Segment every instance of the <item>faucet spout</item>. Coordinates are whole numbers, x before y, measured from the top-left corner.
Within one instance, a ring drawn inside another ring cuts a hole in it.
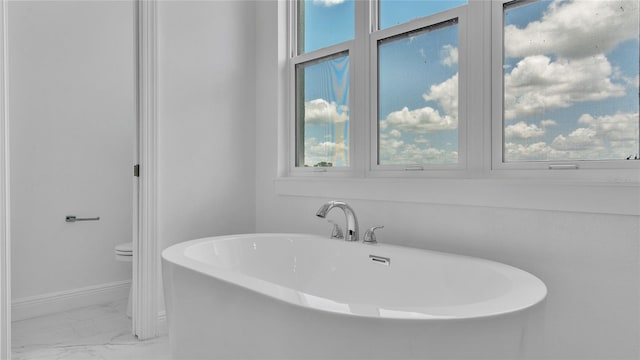
[[[355,213],[351,207],[344,202],[340,201],[329,201],[321,206],[315,215],[321,218],[325,218],[331,209],[336,208],[340,208],[345,213],[346,221],[346,229],[345,240],[350,241],[358,241],[359,235],[358,222]]]

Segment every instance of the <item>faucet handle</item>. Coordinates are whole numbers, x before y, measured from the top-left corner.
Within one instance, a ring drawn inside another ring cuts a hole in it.
[[[375,230],[384,228],[384,226],[376,226],[368,229],[365,233],[363,239],[363,243],[372,244],[378,243],[377,242],[375,234]]]
[[[340,226],[334,222],[330,220],[328,220],[329,223],[333,225],[331,234],[330,238],[343,239],[344,239],[344,234]]]

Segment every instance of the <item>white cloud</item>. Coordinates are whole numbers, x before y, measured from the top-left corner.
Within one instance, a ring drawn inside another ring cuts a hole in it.
[[[385,151],[393,153],[397,152],[397,149],[403,147],[405,144],[403,140],[394,137],[387,134],[380,134],[380,142],[379,147],[381,152]]]
[[[532,144],[521,144],[510,142],[505,143],[506,159],[511,160],[589,160],[612,159],[624,159],[630,155],[634,156],[638,153],[639,113],[615,113],[617,114],[595,117],[589,114],[584,114],[578,119],[578,123],[584,126],[575,129],[568,134],[557,135],[550,144],[539,142]]]
[[[527,139],[540,137],[544,136],[546,132],[545,132],[544,128],[539,127],[534,124],[527,124],[522,121],[515,124],[510,125],[505,128],[505,135],[504,133],[506,139]]]
[[[608,139],[614,141],[626,141],[638,139],[638,125],[639,127],[638,113],[615,113],[617,114],[595,117],[589,114],[584,114],[578,119],[578,123],[586,125],[600,136],[606,137]]]
[[[556,126],[558,125],[556,121],[549,119],[545,119],[547,120],[542,120],[540,123],[543,128],[554,126]]]
[[[414,110],[409,110],[406,106],[402,110],[396,111],[389,114],[385,120],[381,121],[381,129],[384,130],[390,126],[395,129],[411,132],[429,133],[437,131],[457,129],[457,118],[447,115],[442,115],[436,110],[430,107],[426,107]]]
[[[400,138],[402,134],[401,133],[401,132],[396,129],[394,129],[389,132],[389,135],[394,138]]]
[[[622,159],[623,157],[610,154],[598,139],[591,138],[590,131],[574,133],[567,136],[563,136],[552,144],[550,145],[544,142],[539,142],[532,144],[524,144],[506,143],[505,146],[506,157],[507,161],[543,161],[576,160],[618,159]]]
[[[455,151],[449,151],[427,146],[423,146],[427,143],[416,141],[413,143],[406,143],[402,140],[396,139],[381,133],[380,140],[380,162],[384,165],[391,165],[398,164],[402,165],[415,164],[444,163],[454,163],[458,161],[458,153]]]
[[[505,75],[505,119],[513,119],[525,116],[540,115],[549,110],[569,107],[579,102],[594,101],[625,95],[625,86],[637,87],[638,79],[624,77],[620,70],[612,66],[605,54],[622,42],[631,39],[638,39],[639,20],[637,15],[639,4],[638,0],[608,0],[604,1],[582,0],[554,0],[539,21],[530,22],[525,28],[519,29],[512,25],[505,27],[505,54],[509,57],[522,58],[509,73]]]
[[[612,97],[625,96],[625,86],[612,83],[610,79],[613,69],[607,58],[603,55],[597,55],[589,58],[572,60],[560,59],[553,61],[549,57],[542,55],[533,55],[525,58],[518,63],[511,73],[505,75],[505,119],[511,119],[538,114],[542,114],[546,111],[558,108],[566,108],[577,102],[600,100]]]
[[[598,148],[602,150],[603,146],[602,141],[595,130],[588,128],[577,128],[567,136],[559,135],[553,140],[551,147],[557,150],[572,151]]]
[[[312,166],[321,162],[331,162],[336,166],[336,154],[342,152],[348,152],[348,144],[335,143],[330,141],[319,141],[315,138],[305,138],[305,164],[311,166]]]
[[[568,58],[582,58],[607,52],[623,41],[634,38],[638,38],[638,10],[639,2],[635,0],[608,0],[604,1],[584,0],[565,1],[555,0],[551,4],[541,19],[530,23],[522,30],[513,25],[505,26],[505,52],[508,57],[523,57],[540,54],[556,54],[561,57]]]
[[[458,64],[458,48],[451,45],[444,45],[441,50],[441,62],[442,64],[450,67],[454,65],[454,64]]]
[[[348,112],[346,106],[339,106],[334,102],[329,102],[323,99],[315,99],[305,103],[305,120],[307,124],[326,124],[343,123],[348,120]]]
[[[336,5],[338,5],[345,2],[345,0],[313,0],[313,4],[316,4],[321,5],[326,7],[330,7]]]
[[[527,145],[513,143],[507,142],[509,143],[505,143],[505,159],[508,161],[516,161],[539,160],[547,160],[550,154],[553,150],[544,142],[539,142],[531,144],[525,144]]]
[[[305,139],[305,146],[304,161],[306,166],[313,166],[321,162],[331,162],[331,159],[334,157],[336,144],[332,142],[328,141],[323,142],[319,142],[314,137],[309,139]]]
[[[430,87],[429,92],[422,95],[423,99],[428,102],[433,101],[439,104],[444,113],[430,106],[412,110],[405,106],[400,110],[389,113],[386,119],[380,121],[380,130],[387,130],[388,128],[411,132],[428,133],[439,131],[457,129],[458,125],[458,72],[450,78],[439,84],[435,84]]]
[[[402,132],[415,133],[432,133],[440,131],[453,130],[458,128],[458,73],[443,82],[431,86],[428,93],[423,94],[423,99],[428,102],[437,102],[443,113],[431,106],[410,110],[406,106],[398,111],[391,112],[386,118],[380,122],[380,160],[382,164],[431,164],[454,163],[458,162],[458,152],[430,146],[429,140],[420,135],[408,144],[402,136]],[[457,61],[457,49],[446,46],[442,49],[448,53],[443,61]]]
[[[441,106],[445,113],[453,119],[457,126],[458,114],[458,91],[459,87],[458,77],[458,73],[457,73],[442,83],[431,86],[428,94],[423,94],[423,98],[427,101],[435,101]]]

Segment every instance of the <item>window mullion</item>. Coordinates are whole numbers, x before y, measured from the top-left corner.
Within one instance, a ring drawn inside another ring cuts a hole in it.
[[[465,68],[467,73],[466,99],[467,149],[467,168],[471,177],[480,177],[489,173],[491,166],[491,108],[490,104],[491,98],[491,66],[491,54],[490,50],[491,38],[491,2],[479,0],[472,0],[468,3],[466,15],[467,20],[465,29],[466,39],[460,47],[461,62],[466,62]]]
[[[353,107],[351,126],[351,146],[352,165],[354,173],[362,177],[366,170],[367,166],[369,142],[367,136],[370,130],[368,122],[369,116],[368,102],[370,89],[369,68],[370,60],[369,62],[368,42],[371,26],[371,7],[375,2],[363,1],[356,1],[355,14],[355,24],[356,28],[355,35],[355,40],[353,44],[352,63],[352,85],[351,100]]]

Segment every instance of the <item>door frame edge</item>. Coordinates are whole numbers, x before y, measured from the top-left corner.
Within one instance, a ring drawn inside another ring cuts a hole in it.
[[[157,198],[158,193],[157,158],[158,133],[157,116],[157,0],[137,0],[137,45],[138,133],[138,151],[140,170],[138,181],[137,211],[137,228],[134,237],[133,282],[132,300],[133,310],[133,333],[141,340],[157,337],[159,333],[158,318],[159,281],[160,277],[160,256],[158,244]]]

